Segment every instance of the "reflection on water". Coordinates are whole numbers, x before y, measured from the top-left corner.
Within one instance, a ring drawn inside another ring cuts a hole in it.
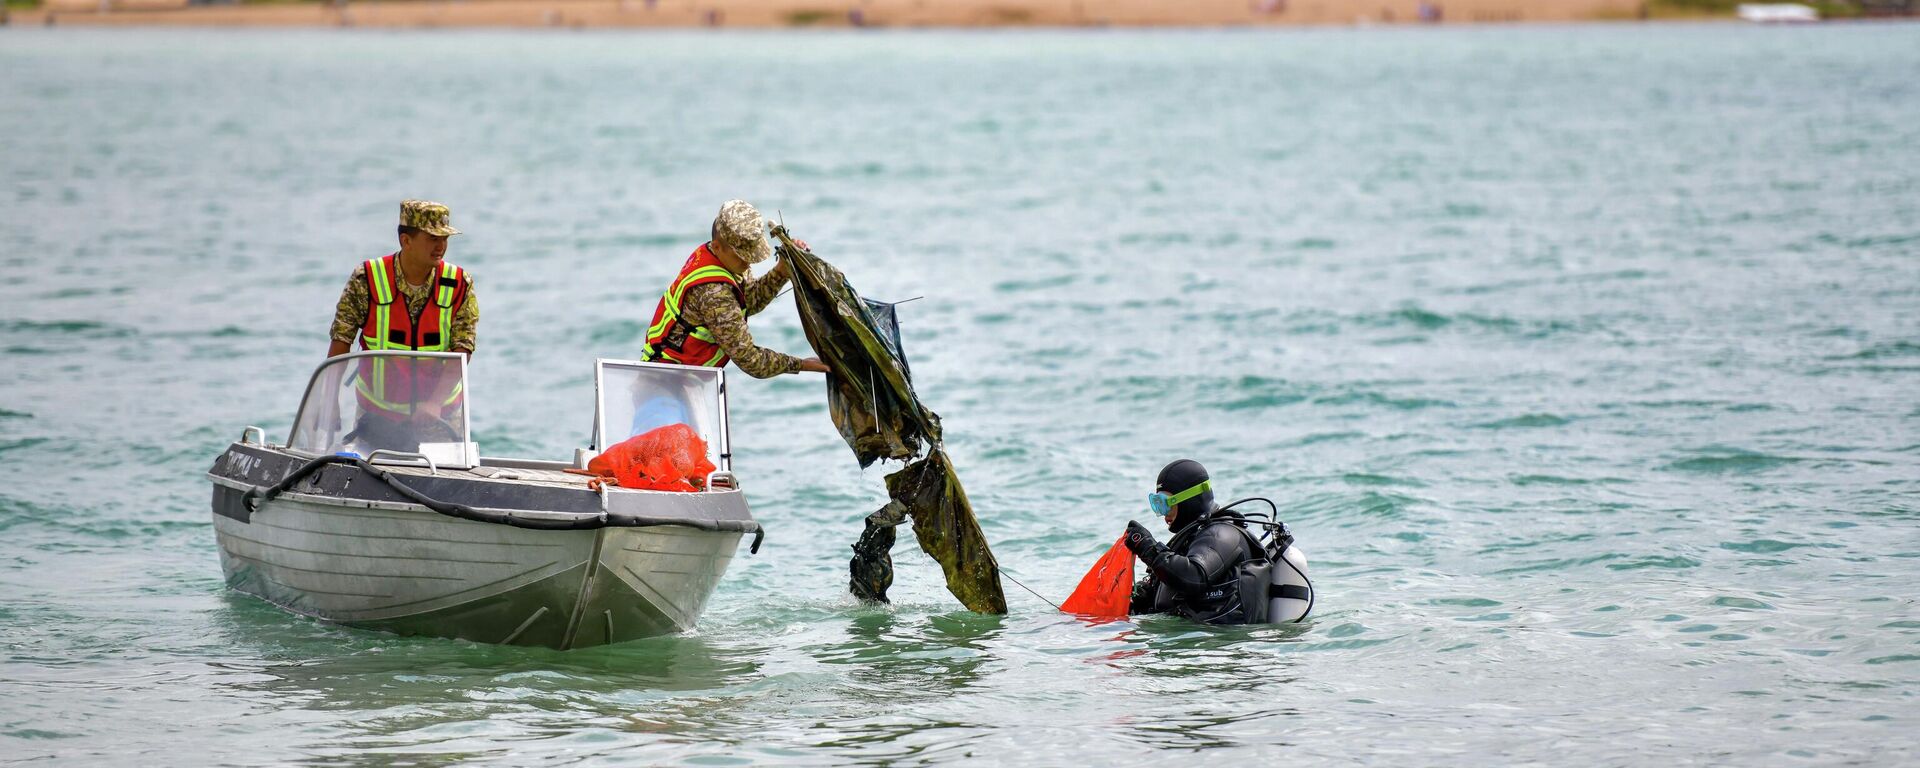
[[[235,657],[268,660],[263,663],[221,662],[219,687],[250,700],[270,702],[276,711],[357,713],[354,717],[331,721],[324,738],[306,745],[327,755],[323,762],[395,759],[399,755],[418,756],[433,764],[514,753],[509,747],[421,752],[419,744],[448,745],[470,739],[454,723],[481,723],[508,717],[523,739],[569,735],[586,724],[640,734],[695,734],[707,741],[716,726],[731,722],[745,727],[747,718],[735,715],[742,695],[712,695],[760,680],[767,647],[744,642],[718,642],[696,634],[654,638],[619,645],[570,652],[389,636],[299,619],[291,632],[284,614],[249,597],[233,595],[230,619],[222,624],[224,643]]]
[[[1206,708],[1197,708],[1189,711],[1155,717],[1150,721],[1133,724],[1134,740],[1145,746],[1161,749],[1196,751],[1200,750],[1251,746],[1280,747],[1293,746],[1289,741],[1273,739],[1272,734],[1283,731],[1284,724],[1273,720],[1298,711],[1263,712],[1253,711],[1240,714],[1224,715]],[[1261,739],[1248,741],[1229,733],[1238,727],[1261,725]]]
[[[509,697],[515,702],[553,711],[596,708],[604,695],[635,691],[680,692],[712,690],[760,678],[760,665],[755,659],[767,650],[714,644],[698,636],[672,636],[625,643],[602,652],[591,649],[567,652],[460,643],[452,645],[433,639],[396,638],[359,630],[329,629],[329,635],[352,634],[355,638],[329,637],[324,649],[318,642],[308,651],[327,651],[327,656],[252,668],[266,679],[234,683],[235,687],[270,691],[289,697],[278,700],[323,702],[327,709],[445,702],[447,691],[476,691],[508,686],[536,694],[534,698]],[[267,649],[269,656],[288,653],[285,645]],[[286,635],[284,623],[270,627],[276,634]],[[607,715],[624,714],[617,707],[598,712]]]
[[[848,695],[878,704],[905,704],[932,695],[946,695],[973,687],[990,668],[993,655],[990,649],[1001,634],[1005,617],[965,612],[903,618],[891,610],[875,607],[852,617],[845,626],[846,641],[831,646],[807,648],[808,652],[824,664],[850,665]]]

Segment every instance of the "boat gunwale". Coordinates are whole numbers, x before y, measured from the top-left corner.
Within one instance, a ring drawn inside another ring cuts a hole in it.
[[[599,527],[626,528],[669,526],[716,532],[752,533],[761,528],[738,487],[691,493],[602,486],[598,492],[582,486],[561,486],[548,481],[495,477],[459,470],[432,474],[405,473],[408,477],[438,483],[453,483],[481,489],[486,484],[562,494],[577,500],[582,493],[598,498],[595,510],[563,510],[469,504],[464,505],[481,513],[539,522],[599,522]],[[338,508],[442,514],[417,502],[284,490],[277,497]],[[234,472],[218,463],[204,475],[213,485],[242,493],[262,490],[280,481],[262,482],[275,474],[270,471],[259,480],[237,478],[222,472]],[[280,447],[235,441],[222,455],[278,454],[282,459],[299,462],[308,461],[301,452]],[[663,502],[697,505],[691,510],[683,508],[680,514],[656,514],[611,509],[613,500],[625,498],[623,506],[632,510],[636,501],[644,507]],[[702,507],[719,514],[701,515],[691,513]],[[422,471],[426,468],[402,464],[395,467]],[[507,525],[511,523],[470,520],[481,524]],[[238,472],[244,476],[254,474],[251,469]],[[744,530],[725,530],[736,525]]]

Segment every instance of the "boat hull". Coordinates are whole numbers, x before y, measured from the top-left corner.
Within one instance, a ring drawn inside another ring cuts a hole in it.
[[[732,559],[742,533],[672,525],[561,530],[539,530],[458,518],[399,501],[342,498],[313,487],[283,493],[251,510],[242,503],[246,490],[257,485],[215,476],[213,519],[227,585],[297,613],[357,628],[485,642],[572,649],[626,641],[691,629]],[[645,494],[650,509],[737,504],[745,517],[744,500],[733,494]],[[345,477],[345,485],[378,483],[363,471],[360,479]]]

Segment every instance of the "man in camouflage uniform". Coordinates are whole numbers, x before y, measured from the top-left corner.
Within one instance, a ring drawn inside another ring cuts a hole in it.
[[[419,316],[439,282],[433,279],[442,266],[450,236],[460,232],[450,225],[450,211],[446,206],[432,201],[408,200],[401,203],[398,236],[400,249],[397,253],[400,292],[410,313]],[[327,356],[332,357],[347,353],[359,338],[369,316],[371,294],[366,273],[367,264],[363,263],[355,268],[337,303]],[[453,319],[448,349],[469,354],[474,350],[479,312],[469,275],[462,271],[461,278],[465,299]]]
[[[457,352],[470,355],[475,347],[479,311],[468,272],[444,260],[449,237],[460,232],[450,225],[450,209],[433,201],[407,200],[400,203],[397,252],[364,262],[355,268],[338,301],[327,355],[332,358],[349,352],[357,340],[363,350]],[[364,360],[354,366],[353,386],[361,402],[354,432],[366,446],[411,451],[437,423],[447,432],[446,420],[456,419],[465,402],[454,369],[418,360]]]
[[[658,304],[642,355],[643,360],[719,367],[730,360],[749,375],[759,379],[796,372],[830,372],[818,358],[799,358],[755,345],[746,318],[766,308],[791,278],[785,261],[758,278],[750,275],[751,265],[764,261],[772,252],[763,218],[753,206],[739,199],[725,202],[712,224],[710,241],[697,248]]]

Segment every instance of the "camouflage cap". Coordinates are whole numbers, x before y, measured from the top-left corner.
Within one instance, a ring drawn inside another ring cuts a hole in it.
[[[713,223],[714,236],[732,249],[748,264],[757,264],[767,259],[773,251],[767,236],[767,227],[760,213],[751,204],[735,198],[723,204]]]
[[[400,225],[416,228],[430,235],[445,236],[460,234],[450,223],[450,210],[444,205],[436,202],[420,200],[405,200],[400,203]]]

